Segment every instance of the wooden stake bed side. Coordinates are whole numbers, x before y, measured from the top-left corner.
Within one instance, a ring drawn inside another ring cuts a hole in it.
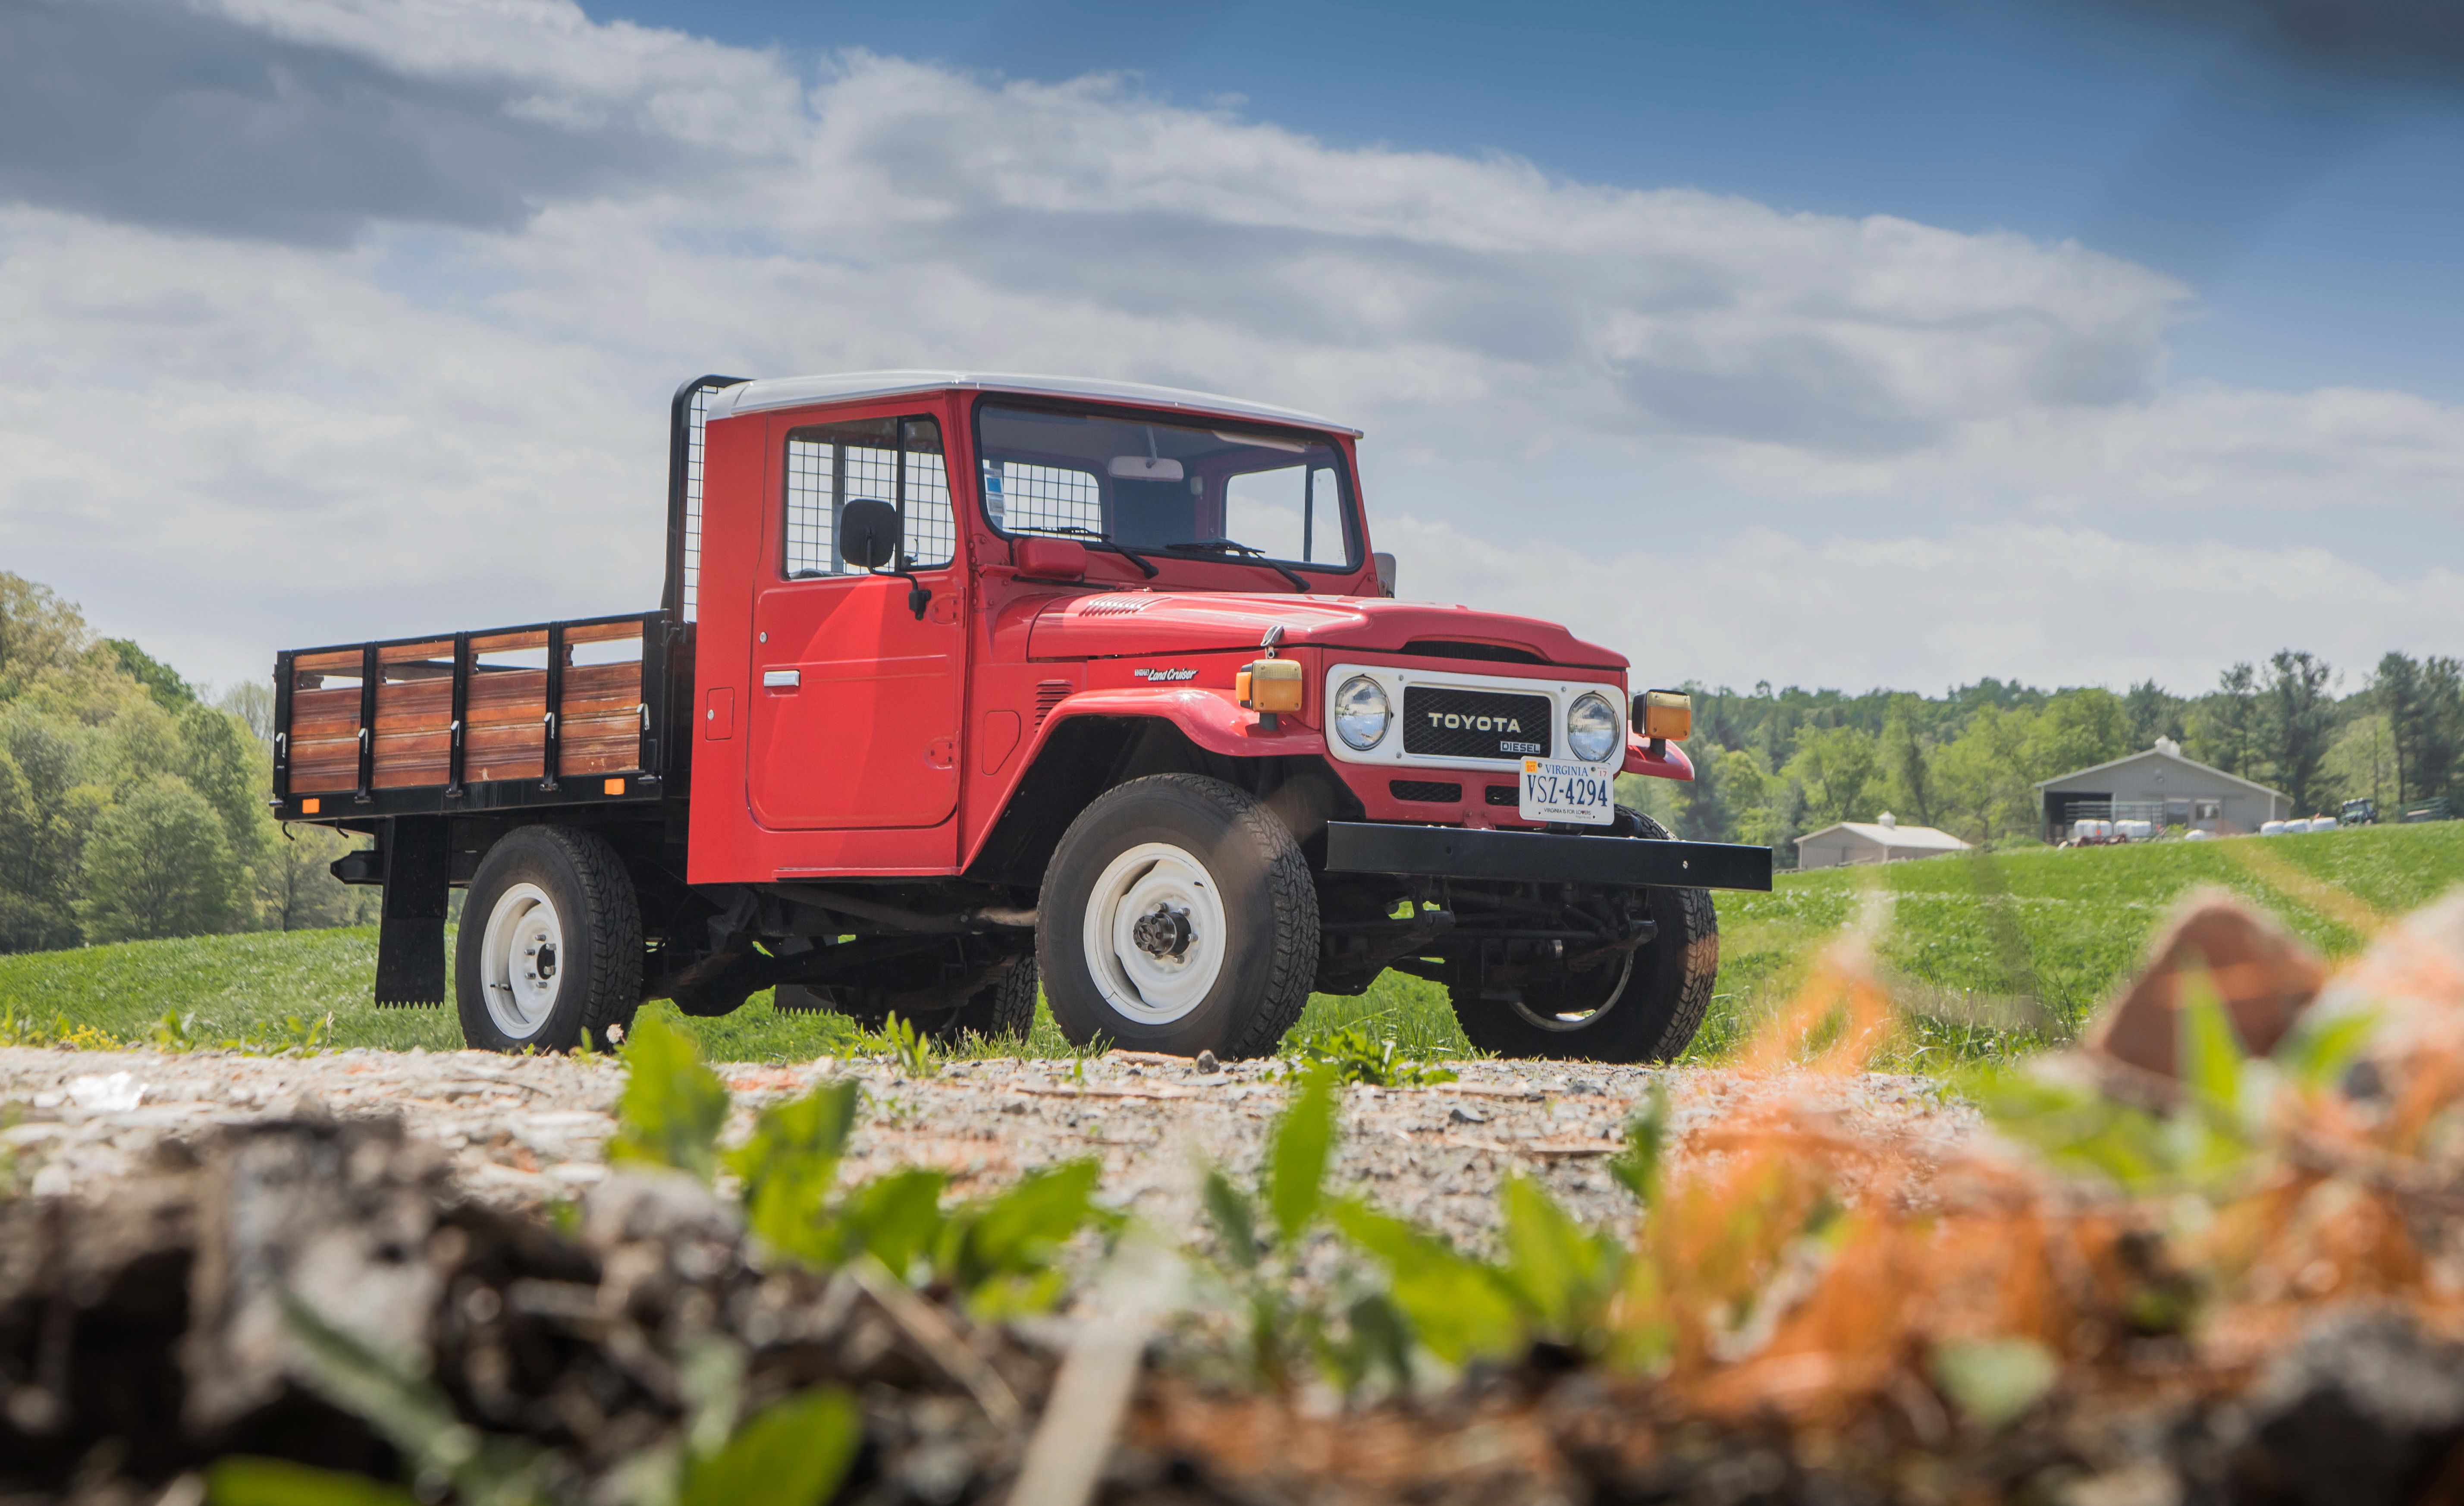
[[[668,726],[668,707],[689,702],[690,629],[654,612],[290,652],[277,655],[274,808],[277,818],[326,821],[544,805],[579,805],[664,799],[675,738]]]

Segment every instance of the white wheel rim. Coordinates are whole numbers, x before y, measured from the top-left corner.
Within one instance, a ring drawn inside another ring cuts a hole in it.
[[[483,991],[492,1021],[509,1039],[526,1039],[539,1032],[553,1010],[566,972],[567,956],[560,918],[552,898],[536,884],[515,884],[498,897],[488,920],[481,950]]]
[[[1221,974],[1225,955],[1226,923],[1220,893],[1205,866],[1186,851],[1168,843],[1146,843],[1120,853],[1107,867],[1094,884],[1084,918],[1083,941],[1090,973],[1108,1004],[1125,1018],[1145,1025],[1166,1025],[1186,1016],[1205,999]]]
[[[1615,986],[1607,999],[1591,1009],[1573,1013],[1542,1014],[1531,1008],[1518,997],[1510,1006],[1514,1012],[1538,1029],[1553,1032],[1569,1032],[1583,1030],[1596,1023],[1619,1003],[1633,980],[1636,957],[1629,951],[1625,956]]]

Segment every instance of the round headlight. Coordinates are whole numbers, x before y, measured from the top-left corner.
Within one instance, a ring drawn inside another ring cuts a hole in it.
[[[1617,742],[1618,720],[1616,711],[1605,698],[1596,694],[1586,694],[1573,701],[1567,713],[1567,732],[1569,746],[1577,758],[1586,762],[1600,762],[1609,756]]]
[[[1337,733],[1348,745],[1357,751],[1367,751],[1382,741],[1392,718],[1389,698],[1380,685],[1368,675],[1356,675],[1344,682],[1333,698],[1332,719]]]

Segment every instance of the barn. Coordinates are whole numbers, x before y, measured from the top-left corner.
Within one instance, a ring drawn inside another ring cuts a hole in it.
[[[1970,844],[1931,827],[1901,825],[1893,814],[1885,810],[1874,823],[1841,822],[1795,839],[1799,869],[1879,863],[1936,855],[1943,853],[1967,850]]]
[[[2282,792],[2186,758],[2175,741],[2160,737],[2149,749],[2036,784],[2046,841],[2057,841],[2068,835],[2079,819],[2146,820],[2157,826],[2207,831],[2220,835],[2255,832],[2263,822],[2289,816],[2292,801]]]

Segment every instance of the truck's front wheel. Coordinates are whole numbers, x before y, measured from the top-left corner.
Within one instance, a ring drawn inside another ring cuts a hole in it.
[[[1270,1053],[1304,1008],[1317,959],[1319,932],[1315,894],[1304,857],[1288,830],[1259,803],[1228,783],[1194,775],[1171,774],[1136,779],[1109,791],[1078,815],[1056,849],[1045,873],[1038,925],[1038,958],[1045,994],[1064,1036],[1082,1046],[1103,1037],[1118,1047],[1192,1056],[1204,1050],[1231,1059]]]
[[[456,1003],[467,1044],[476,1049],[570,1051],[587,1034],[594,1048],[608,1049],[610,1027],[629,1024],[641,993],[643,944],[637,896],[619,856],[604,839],[588,832],[552,827],[527,827],[512,832],[489,850],[470,883],[456,947]]]
[[[1506,1056],[1573,1058],[1613,1063],[1670,1061],[1687,1047],[1699,1028],[1715,987],[1718,963],[1718,922],[1708,891],[1693,888],[1655,888],[1645,892],[1654,938],[1634,950],[1578,969],[1568,967],[1523,978],[1515,987],[1485,988],[1477,968],[1464,967],[1449,988],[1453,1008],[1468,1039],[1478,1048]],[[1668,840],[1667,830],[1639,811],[1619,807],[1616,829],[1620,835],[1648,840]]]

